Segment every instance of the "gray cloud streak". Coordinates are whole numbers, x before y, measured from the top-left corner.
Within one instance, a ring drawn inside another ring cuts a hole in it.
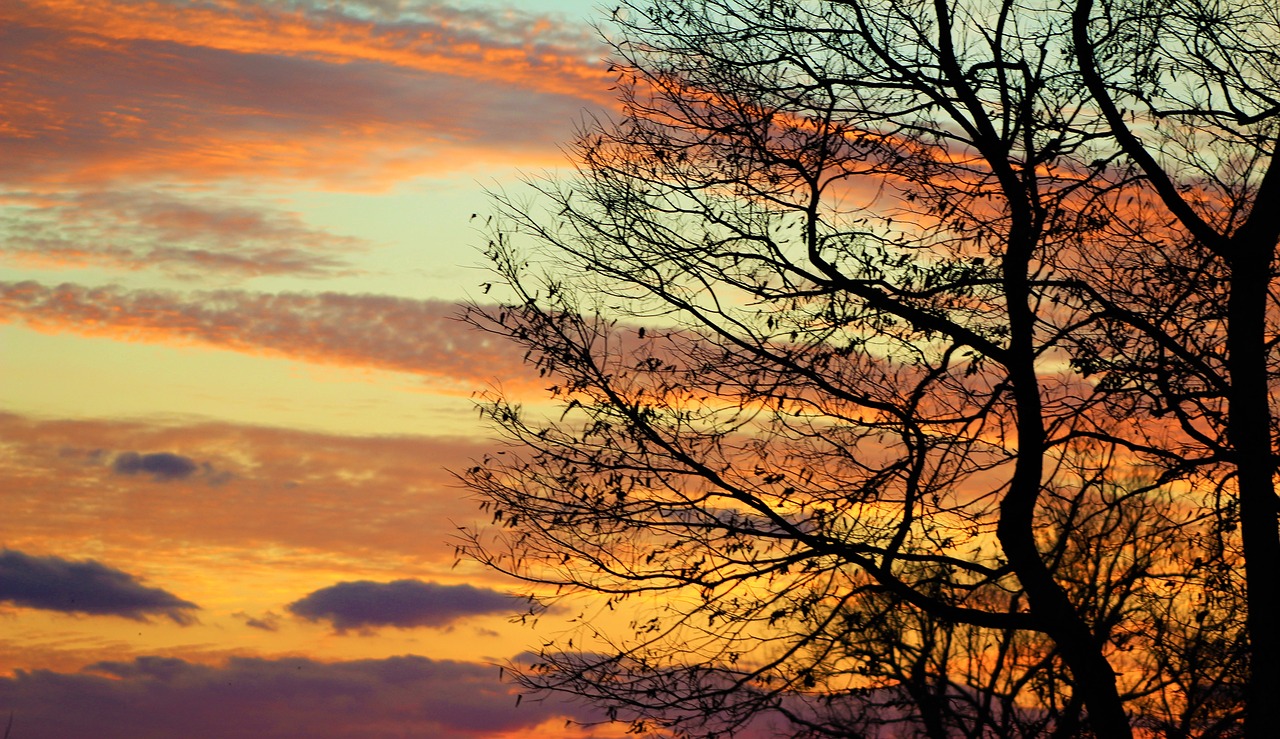
[[[288,611],[309,620],[330,622],[339,631],[384,627],[408,628],[419,627],[443,627],[468,616],[515,612],[519,608],[517,599],[494,591],[466,585],[447,585],[405,579],[386,583],[367,581],[344,582],[318,590],[288,605]]]
[[[180,624],[193,623],[192,612],[199,607],[162,589],[142,585],[134,576],[92,560],[72,561],[53,556],[33,556],[11,550],[2,550],[0,554],[0,600],[24,607],[68,613],[117,616],[142,621],[152,616],[164,616]]]

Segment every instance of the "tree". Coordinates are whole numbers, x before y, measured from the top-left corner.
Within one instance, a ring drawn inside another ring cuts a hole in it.
[[[1187,94],[1211,118],[1217,98],[1144,69],[1173,53],[1217,90],[1261,87],[1232,63],[1242,41],[1203,54],[1182,25],[1242,23],[1241,40],[1260,33],[1251,24],[1212,14],[1209,5],[775,0],[628,3],[613,13],[620,121],[585,125],[572,150],[576,178],[533,182],[545,209],[507,196],[488,253],[511,299],[468,318],[486,330],[512,337],[546,378],[563,415],[544,418],[497,394],[483,407],[515,448],[482,461],[463,476],[503,527],[470,532],[461,549],[482,562],[535,584],[602,596],[638,615],[627,635],[583,629],[591,644],[550,643],[524,681],[535,687],[577,692],[639,725],[658,724],[683,732],[734,731],[772,714],[799,736],[1131,736],[1134,725],[1173,735],[1232,736],[1238,731],[1245,684],[1257,692],[1256,572],[1268,572],[1246,531],[1233,530],[1247,498],[1271,483],[1266,359],[1272,350],[1257,324],[1269,315],[1257,298],[1213,319],[1214,300],[1242,301],[1240,279],[1269,284],[1269,262],[1248,274],[1205,237],[1234,231],[1186,194],[1203,183],[1169,162],[1190,162],[1236,200],[1239,219],[1268,180],[1216,153],[1200,161],[1184,130],[1159,125],[1166,101]],[[1144,101],[1143,121],[1182,149],[1135,132],[1123,100]],[[1270,160],[1256,137],[1212,133],[1226,147],[1253,143],[1255,168]],[[1165,36],[1181,33],[1182,52],[1168,52]],[[1253,669],[1244,670],[1246,619]],[[1248,583],[1233,575],[1243,555]]]
[[[1272,2],[1223,3],[1201,0],[1101,4],[1101,13],[1095,12],[1093,0],[1078,0],[1072,29],[1081,75],[1119,149],[1141,173],[1151,193],[1186,239],[1210,257],[1215,275],[1227,288],[1222,310],[1214,312],[1216,327],[1206,333],[1221,341],[1222,360],[1195,373],[1225,404],[1205,414],[1202,403],[1176,397],[1168,405],[1183,414],[1193,408],[1184,426],[1203,419],[1199,436],[1213,455],[1227,459],[1234,469],[1247,590],[1247,615],[1250,658],[1248,735],[1265,737],[1280,725],[1280,633],[1280,524],[1274,480],[1275,417],[1271,410],[1270,384],[1275,374],[1276,313],[1272,288],[1275,252],[1280,235],[1280,159],[1276,159],[1280,117],[1280,15]],[[1133,106],[1147,126],[1137,129],[1125,106]]]

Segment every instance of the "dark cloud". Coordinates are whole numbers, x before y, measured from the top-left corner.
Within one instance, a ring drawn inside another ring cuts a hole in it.
[[[140,454],[136,452],[126,452],[117,456],[112,464],[115,472],[128,475],[149,474],[157,481],[183,479],[191,476],[199,467],[194,461],[181,455],[167,452]]]
[[[275,632],[279,630],[279,626],[280,616],[273,612],[269,612],[260,616],[253,616],[244,612],[237,612],[232,615],[243,621],[246,626],[264,631]]]
[[[514,344],[475,330],[456,319],[461,307],[447,301],[417,300],[380,295],[332,293],[263,293],[229,290],[185,294],[171,291],[130,291],[114,287],[92,288],[69,284],[50,287],[31,281],[0,284],[0,323],[20,320],[40,330],[111,336],[118,339],[186,343],[196,341],[231,350],[282,355],[296,360],[394,370],[432,376],[459,386],[468,393],[498,377],[511,388],[521,383],[543,384],[524,362]]]
[[[582,736],[564,728],[564,717],[588,718],[583,711],[561,703],[524,701],[518,707],[512,687],[500,681],[498,667],[407,656],[388,659],[325,663],[304,659],[235,658],[220,666],[200,665],[173,658],[146,657],[129,662],[99,662],[80,674],[20,670],[11,678],[0,678],[0,710],[16,712],[14,736],[23,739],[58,739],[93,736],[97,739],[132,739],[182,736],[191,739],[390,739],[408,736],[427,736],[439,739],[472,739],[534,729],[545,722],[557,736]]]
[[[513,612],[518,608],[516,598],[490,590],[465,585],[444,585],[407,579],[385,583],[366,581],[344,582],[318,590],[288,605],[288,611],[312,621],[328,621],[339,631],[389,626],[398,628],[441,627],[468,616]]]
[[[72,561],[53,556],[39,557],[4,549],[0,554],[0,601],[7,601],[19,606],[70,613],[119,616],[136,620],[145,620],[151,616],[161,615],[181,624],[193,623],[191,613],[197,606],[161,589],[144,586],[132,575],[91,560]]]

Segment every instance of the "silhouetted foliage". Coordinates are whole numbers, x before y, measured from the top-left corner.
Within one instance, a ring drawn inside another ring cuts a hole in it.
[[[587,592],[631,617],[621,633],[590,614],[520,677],[529,687],[578,693],[643,729],[712,736],[769,725],[776,736],[1131,737],[1135,729],[1175,737],[1263,735],[1271,637],[1256,614],[1276,605],[1276,525],[1268,383],[1275,361],[1269,287],[1280,218],[1272,196],[1279,37],[1274,9],[1178,0],[1003,2],[689,0],[620,6],[609,26],[623,114],[584,125],[572,148],[576,176],[533,181],[534,200],[498,195],[499,216],[487,254],[501,280],[502,306],[469,310],[472,323],[524,345],[560,409],[548,414],[494,393],[482,407],[513,445],[463,475],[500,527],[469,532],[462,552],[529,582],[546,599]]]

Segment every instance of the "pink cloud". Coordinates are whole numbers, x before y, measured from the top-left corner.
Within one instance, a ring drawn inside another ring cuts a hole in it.
[[[7,163],[2,177],[11,182],[48,185],[165,177],[190,181],[237,176],[314,178],[339,187],[374,187],[431,170],[510,158],[522,151],[540,161],[558,161],[554,147],[583,109],[609,104],[608,80],[588,31],[547,18],[462,10],[434,3],[390,7],[370,3],[313,8],[304,4],[282,7],[232,2],[178,5],[161,2],[67,2],[30,0],[0,6],[0,75],[6,76],[4,110],[0,114],[0,154]]]
[[[438,388],[469,392],[494,382],[515,386],[533,386],[536,380],[514,345],[478,331],[455,319],[461,308],[452,302],[364,294],[320,293],[259,293],[229,290],[186,294],[170,291],[131,291],[116,287],[89,288],[68,283],[53,287],[30,281],[0,284],[0,322],[21,322],[38,331],[110,337],[120,340],[173,344],[198,345],[310,362],[408,372],[430,379]]]
[[[282,275],[316,278],[355,273],[345,255],[368,248],[368,243],[358,238],[338,236],[308,226],[294,213],[268,208],[233,204],[215,198],[179,198],[143,191],[26,197],[10,196],[0,213],[0,252],[19,264],[58,268],[100,266],[133,271],[155,268],[182,279],[215,274],[239,277]]]

